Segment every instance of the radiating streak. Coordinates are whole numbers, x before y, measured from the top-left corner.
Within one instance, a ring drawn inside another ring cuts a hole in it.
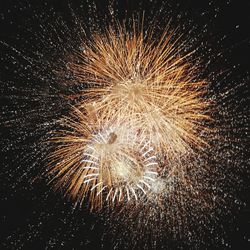
[[[110,129],[109,128],[106,132],[107,139],[109,137],[111,133],[112,133],[114,132]]]
[[[103,183],[104,182],[100,182],[98,183],[91,188],[91,192],[92,191],[97,187]]]
[[[145,136],[144,136],[139,144],[139,147],[145,139]]]
[[[144,153],[143,154],[142,156],[144,157],[145,156],[154,149],[152,148],[153,147],[149,148],[149,150]]]
[[[84,184],[96,179],[97,178],[93,178],[86,180],[83,182]]]
[[[86,156],[90,156],[90,157],[95,159],[98,160],[99,160],[99,158],[93,155],[86,153],[83,154]]]
[[[150,185],[146,182],[142,180],[140,180],[138,181],[144,184],[150,189],[151,188]]]
[[[86,147],[94,151],[96,151],[92,146],[88,145],[86,145]]]
[[[138,184],[135,185],[140,188],[142,190],[145,195],[146,195],[146,193],[144,189]]]
[[[127,194],[128,200],[129,201],[130,200],[129,189],[126,187]]]
[[[95,143],[100,144],[100,142],[99,138],[94,137],[93,139],[92,139]]]
[[[132,191],[133,195],[134,195],[136,200],[138,199],[134,189],[132,188],[134,187],[130,187]]]
[[[112,201],[113,203],[114,201],[118,191],[117,187],[115,190],[115,191]]]
[[[157,180],[155,179],[154,179],[148,176],[143,176],[144,178],[150,180],[154,182],[155,181]]]
[[[146,166],[158,165],[158,163],[157,162],[153,162],[145,165]]]
[[[107,143],[107,141],[100,132],[99,134],[98,132],[98,134],[102,139],[104,143]]]
[[[144,149],[149,143],[149,140],[148,142],[144,144],[142,148],[141,147],[140,151],[141,153]]]
[[[99,164],[93,161],[89,160],[82,160],[82,162],[91,163],[92,164],[99,165]]]
[[[111,193],[113,188],[112,187],[107,195],[106,200],[107,201]]]
[[[101,195],[99,194],[102,193],[102,191],[108,186],[104,186],[97,194],[97,196]]]
[[[156,159],[156,156],[152,156],[144,160],[144,162],[148,161],[152,159]]]
[[[153,171],[146,171],[145,173],[153,174],[158,175],[158,173]]]
[[[94,176],[98,176],[100,174],[98,173],[92,173],[94,174],[89,174],[83,177],[85,178]]]
[[[120,191],[118,201],[120,201],[122,196],[122,188],[120,188],[119,191]]]

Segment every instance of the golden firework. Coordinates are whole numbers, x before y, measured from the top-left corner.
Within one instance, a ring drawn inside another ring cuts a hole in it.
[[[198,78],[197,66],[191,59],[192,52],[185,52],[185,43],[180,41],[180,36],[176,38],[176,33],[167,29],[159,39],[155,39],[153,30],[144,32],[143,28],[137,28],[134,21],[132,32],[120,25],[110,27],[103,33],[96,33],[87,41],[82,44],[83,50],[71,53],[67,66],[78,85],[82,86],[83,90],[71,96],[77,103],[71,114],[60,121],[62,129],[56,132],[51,140],[54,149],[49,158],[49,173],[56,188],[64,187],[68,195],[81,204],[85,198],[89,200],[91,208],[102,208],[105,202],[110,205],[122,202],[128,202],[132,197],[137,200],[151,190],[158,175],[167,167],[170,175],[185,175],[183,166],[178,170],[183,158],[193,153],[193,149],[201,147],[206,143],[199,134],[207,130],[203,123],[209,119],[208,110],[209,103],[203,98],[207,81]],[[170,165],[175,167],[169,169]]]
[[[142,133],[162,152],[170,158],[184,154],[191,150],[191,146],[200,146],[204,142],[198,134],[205,129],[202,122],[210,117],[206,114],[208,103],[203,97],[206,85],[206,81],[197,77],[197,66],[191,60],[192,52],[184,52],[185,44],[180,42],[174,31],[167,30],[159,39],[155,39],[153,31],[144,32],[141,28],[136,28],[134,23],[133,32],[129,32],[123,26],[111,27],[103,34],[94,34],[91,42],[87,42],[83,45],[84,51],[73,53],[71,61],[67,64],[77,83],[81,83],[85,86],[84,90],[77,94],[84,100],[78,105],[93,105],[100,118],[110,120],[116,117],[127,117],[138,122]]]

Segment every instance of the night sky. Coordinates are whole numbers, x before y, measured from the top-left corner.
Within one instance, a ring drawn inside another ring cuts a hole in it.
[[[0,0],[0,82],[1,86],[0,97],[1,108],[0,112],[1,138],[0,201],[0,249],[123,249],[123,243],[116,243],[114,232],[109,234],[107,225],[103,222],[107,217],[88,212],[87,208],[73,208],[72,202],[50,188],[40,176],[42,163],[36,159],[44,158],[35,143],[46,129],[41,127],[47,119],[59,117],[65,113],[60,98],[55,98],[52,105],[50,99],[45,94],[42,103],[37,96],[40,92],[46,93],[48,82],[57,82],[48,71],[58,59],[60,64],[60,55],[70,47],[80,45],[72,39],[77,29],[72,20],[72,10],[86,26],[90,25],[88,7],[93,5],[93,1],[35,0]],[[228,213],[221,213],[216,226],[209,225],[207,231],[220,229],[212,237],[206,232],[200,243],[178,239],[170,240],[162,234],[161,249],[250,249],[250,197],[249,158],[247,154],[249,146],[249,118],[249,113],[250,29],[250,2],[246,0],[206,1],[191,0],[183,1],[142,1],[124,0],[114,2],[115,17],[119,20],[130,17],[135,13],[145,12],[145,16],[156,18],[160,27],[164,25],[170,18],[173,25],[180,26],[182,31],[189,36],[196,36],[192,43],[198,46],[205,66],[203,74],[209,76],[213,91],[233,89],[232,105],[232,115],[243,114],[235,124],[234,133],[241,146],[240,156],[229,147],[228,151],[232,150],[238,163],[237,178],[239,185],[233,192],[236,198],[228,207]],[[107,1],[95,1],[97,18],[102,28],[109,22]],[[23,113],[30,108],[37,108],[36,117],[31,114],[24,118]],[[57,30],[63,29],[61,36],[65,38],[64,42],[55,39],[58,33],[53,32],[53,27]],[[136,244],[135,249],[145,249],[147,238],[145,242]],[[29,66],[29,58],[35,58],[34,63]],[[73,27],[69,32],[65,27]],[[56,41],[51,47],[47,46],[52,42]]]

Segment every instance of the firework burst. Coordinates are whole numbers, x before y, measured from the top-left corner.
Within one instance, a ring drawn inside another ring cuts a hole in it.
[[[83,51],[69,55],[70,60],[67,66],[78,85],[84,86],[84,90],[69,97],[77,100],[73,113],[73,118],[64,118],[62,124],[68,129],[60,129],[60,135],[53,136],[51,142],[55,144],[55,151],[49,156],[50,162],[49,174],[54,176],[52,180],[57,188],[65,186],[66,193],[81,204],[87,196],[92,207],[103,208],[103,201],[118,201],[129,202],[132,196],[136,200],[151,190],[158,173],[168,169],[170,175],[185,175],[183,170],[190,166],[176,167],[187,163],[186,159],[198,149],[202,148],[206,143],[200,134],[208,130],[204,122],[210,119],[208,106],[209,102],[203,98],[207,81],[198,79],[196,71],[197,65],[189,61],[191,53],[184,53],[183,48],[185,43],[177,44],[180,37],[174,38],[174,33],[169,30],[163,33],[157,44],[153,39],[153,31],[144,32],[143,28],[136,28],[133,21],[133,33],[128,33],[125,28],[120,25],[107,29],[104,34],[96,34],[82,45]],[[170,169],[170,162],[175,163],[174,167]]]
[[[219,218],[228,214],[231,208],[239,205],[235,192],[243,182],[237,173],[246,166],[245,156],[248,131],[248,114],[246,81],[230,86],[223,74],[218,74],[218,63],[215,58],[225,56],[222,52],[217,55],[203,37],[203,32],[207,33],[207,26],[202,30],[198,30],[185,19],[185,24],[178,29],[171,29],[165,20],[170,13],[146,12],[140,16],[141,10],[137,11],[137,16],[117,16],[114,1],[109,1],[107,20],[103,23],[103,17],[99,17],[94,2],[86,1],[86,6],[80,8],[86,15],[80,17],[70,6],[72,21],[51,10],[40,15],[34,14],[25,34],[23,25],[17,40],[17,45],[7,41],[0,42],[1,47],[9,51],[3,57],[4,67],[3,74],[8,73],[7,79],[0,80],[4,87],[1,93],[7,102],[3,107],[1,113],[4,128],[2,148],[11,160],[5,168],[11,187],[28,179],[26,191],[40,185],[44,188],[36,197],[41,212],[37,224],[30,227],[27,238],[32,239],[39,233],[43,222],[54,216],[54,205],[51,212],[44,212],[44,207],[50,206],[50,196],[59,205],[60,219],[64,226],[56,225],[52,235],[57,242],[56,246],[61,247],[60,236],[69,241],[75,236],[75,231],[83,230],[79,244],[88,242],[95,226],[105,227],[99,239],[110,246],[110,235],[113,248],[144,249],[164,249],[174,241],[179,245],[192,243],[197,249],[203,244],[207,246],[207,237],[212,234],[211,242],[221,241]],[[61,195],[71,199],[70,204],[63,201]],[[20,243],[18,230],[16,234],[16,245]],[[85,226],[88,219],[91,226]],[[11,236],[7,241],[12,244]],[[50,187],[57,192],[50,192]],[[44,179],[48,185],[44,187]]]

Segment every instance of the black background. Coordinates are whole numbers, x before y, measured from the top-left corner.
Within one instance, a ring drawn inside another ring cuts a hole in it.
[[[11,161],[13,152],[4,152],[2,156],[2,163],[0,204],[1,213],[0,228],[0,241],[4,244],[0,249],[53,249],[98,249],[102,247],[101,237],[103,228],[101,223],[95,223],[95,215],[89,215],[84,219],[85,227],[79,226],[83,221],[76,219],[83,217],[84,211],[74,212],[73,222],[70,217],[71,203],[60,200],[60,195],[54,194],[45,197],[48,188],[42,183],[36,184],[32,187],[22,182],[16,185],[15,175],[6,170],[6,166],[14,166]],[[175,16],[181,14],[182,22],[190,20],[199,27],[207,26],[207,31],[203,39],[207,39],[215,51],[222,51],[223,59],[217,59],[221,64],[215,63],[214,68],[231,69],[227,81],[232,87],[237,85],[238,80],[248,82],[250,66],[250,4],[248,0],[242,1],[235,0],[221,1],[192,0],[182,1],[164,1],[170,12]],[[22,1],[0,0],[0,40],[17,47],[21,46],[15,39],[16,32],[20,32],[20,28],[26,29],[25,21],[32,16],[33,10],[42,11],[52,7],[54,11],[67,18],[68,8],[68,1],[58,0],[47,1],[47,5],[42,1]],[[240,210],[235,212],[233,218],[224,218],[223,223],[228,242],[219,246],[208,246],[209,249],[219,248],[250,249],[250,214],[249,181],[247,175],[243,175],[244,189],[238,194],[245,204]],[[117,1],[116,7],[121,20],[125,15],[125,9],[129,12],[136,10],[147,10],[152,7],[159,10],[163,3],[159,1],[124,1]],[[12,79],[11,73],[5,70],[4,60],[1,60],[0,68],[1,80]],[[99,12],[105,12],[105,5],[99,1]],[[81,1],[71,1],[72,6],[77,6]],[[7,130],[3,130],[1,136],[7,138]],[[1,58],[7,52],[1,47]],[[103,247],[109,249],[108,240]],[[7,101],[2,97],[1,104]],[[242,99],[242,95],[238,94],[237,98]],[[89,230],[94,223],[94,230]],[[26,5],[23,11],[19,9]],[[51,235],[57,240],[53,241]],[[33,229],[32,225],[36,225]]]

